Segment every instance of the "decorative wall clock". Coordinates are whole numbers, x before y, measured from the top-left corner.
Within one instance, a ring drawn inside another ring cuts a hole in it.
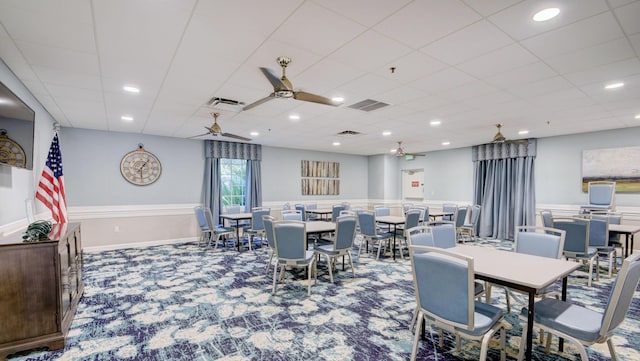
[[[7,131],[4,129],[0,129],[0,163],[2,163],[24,168],[26,167],[26,156],[24,151],[22,147],[16,142],[7,136]]]
[[[142,186],[152,184],[159,179],[162,169],[161,163],[158,158],[153,154],[145,150],[142,143],[139,143],[137,149],[128,153],[122,158],[120,168],[122,176],[129,182],[133,184]]]

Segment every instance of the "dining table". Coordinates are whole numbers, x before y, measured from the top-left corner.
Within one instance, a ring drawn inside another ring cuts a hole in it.
[[[220,217],[221,220],[228,220],[231,222],[235,222],[236,236],[236,243],[238,252],[240,252],[240,242],[239,233],[240,225],[240,221],[245,220],[251,220],[252,218],[252,213],[235,213],[233,214],[221,214]]]
[[[334,210],[326,208],[328,209],[311,209],[305,210],[306,214],[309,215],[316,215],[317,219],[324,220],[326,220],[325,221],[330,219],[333,212],[333,211]]]
[[[625,235],[625,239],[624,258],[626,258],[633,253],[634,241],[634,234],[640,232],[640,225],[624,224],[609,224],[609,233],[613,233],[623,235]]]
[[[429,217],[433,220],[437,220],[435,219],[439,218],[443,219],[444,217],[451,216],[455,213],[452,212],[438,211],[431,212],[430,210],[429,215]]]
[[[532,348],[534,305],[536,292],[549,286],[562,279],[562,289],[561,296],[562,300],[566,300],[567,294],[567,276],[580,267],[580,263],[559,259],[549,258],[486,247],[471,245],[460,244],[446,250],[456,253],[473,257],[475,278],[521,291],[528,294],[526,351],[525,356],[526,360],[531,360]],[[560,352],[563,348],[562,338],[559,345]]]
[[[384,224],[391,226],[393,226],[393,243],[392,252],[393,260],[396,260],[395,254],[396,244],[396,240],[397,226],[405,223],[405,216],[397,216],[389,215],[387,216],[377,216],[375,219],[377,223]]]
[[[308,240],[310,236],[316,236],[318,239],[322,234],[335,232],[336,228],[336,224],[334,222],[324,221],[305,221],[305,227],[307,238],[306,236],[307,244],[307,250],[308,248]]]

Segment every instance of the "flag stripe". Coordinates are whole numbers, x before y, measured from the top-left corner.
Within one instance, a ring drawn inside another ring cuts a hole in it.
[[[50,210],[53,219],[55,223],[65,223],[68,221],[67,214],[67,210],[62,163],[62,158],[57,134],[55,134],[49,151],[46,163],[41,176],[36,194],[36,199],[40,201],[46,207]]]

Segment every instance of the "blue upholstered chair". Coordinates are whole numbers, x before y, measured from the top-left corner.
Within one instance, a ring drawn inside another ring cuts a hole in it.
[[[599,261],[597,248],[589,246],[590,219],[574,217],[553,217],[553,228],[566,231],[564,249],[564,256],[568,259],[573,259],[589,264],[588,282],[588,286],[591,286],[592,280],[593,266],[594,260],[596,264],[596,272],[599,268]],[[596,280],[599,280],[599,272],[596,273]]]
[[[581,206],[581,212],[586,213],[594,211],[611,211],[615,210],[615,194],[616,182],[603,181],[588,182],[588,204]]]
[[[561,259],[563,255],[566,232],[563,230],[543,227],[527,226],[520,226],[515,229],[513,252],[549,258]],[[551,287],[538,290],[536,296],[544,298],[553,294],[557,299],[560,295]],[[510,295],[517,291],[505,288],[505,292],[507,307],[507,312],[511,313],[510,300]],[[486,292],[491,295],[491,284],[489,284]]]
[[[277,258],[275,250],[275,237],[274,233],[273,224],[275,220],[273,216],[267,215],[263,215],[262,218],[264,226],[265,232],[265,236],[267,240],[267,244],[270,251],[270,255],[268,263],[267,262],[266,272],[268,272],[271,265],[274,257],[275,257],[277,263]]]
[[[308,295],[310,295],[311,285],[311,276],[316,274],[315,265],[315,259],[314,251],[306,249],[306,227],[304,222],[292,221],[277,221],[273,223],[275,252],[277,259],[277,263],[281,268],[281,281],[284,283],[285,277],[286,266],[293,267],[307,267],[308,271]],[[277,273],[278,266],[274,267],[272,295],[276,291]]]
[[[344,205],[340,204],[341,205],[333,205],[332,208],[332,217],[331,221],[334,222],[336,222],[337,218],[340,216],[340,212],[346,209]]]
[[[440,248],[448,248],[455,247],[457,243],[456,238],[456,229],[455,224],[451,221],[434,221],[426,223],[426,225],[432,228],[432,232],[434,240],[434,246]]]
[[[409,209],[405,214],[405,223],[397,227],[396,232],[396,236],[399,236],[399,248],[400,254],[402,259],[404,259],[404,249],[408,249],[408,242],[406,241],[407,237],[406,231],[419,225],[422,213],[420,209]],[[402,245],[404,241],[404,246]]]
[[[481,340],[480,361],[486,360],[489,341],[496,332],[500,331],[501,361],[506,360],[505,347],[505,330],[502,310],[490,305],[475,301],[474,270],[473,258],[437,248],[411,245],[410,252],[414,285],[418,308],[418,326],[415,333],[411,360],[416,360],[421,335],[422,319],[427,320],[439,329],[440,335],[439,340],[441,348],[443,344],[443,331],[451,332],[458,337]],[[458,352],[461,344],[457,342]]]
[[[467,213],[469,208],[465,206],[461,206],[456,209],[456,210],[454,214],[453,222],[455,223],[456,227],[456,234],[457,240],[464,242],[463,235],[464,231],[463,230],[464,224],[466,223]]]
[[[302,221],[306,221],[306,206],[303,204],[295,204],[294,209],[300,211],[302,215]]]
[[[540,213],[543,226],[549,228],[553,228],[553,222],[552,217],[553,219],[552,212],[549,210],[542,210]]]
[[[442,220],[449,221],[454,221],[456,211],[458,207],[456,204],[443,204],[442,207],[442,211],[444,212],[448,212],[452,213],[452,215],[444,216],[443,215]]]
[[[589,361],[585,347],[598,343],[607,343],[612,360],[617,360],[612,338],[616,329],[624,321],[640,279],[640,253],[629,257],[624,261],[610,292],[609,297],[603,312],[601,312],[567,302],[551,298],[546,298],[534,303],[534,327],[538,327],[550,333],[547,339],[547,352],[549,352],[552,335],[556,335],[572,342],[577,346],[582,361]],[[520,317],[523,322],[523,332],[518,359],[522,361],[526,346],[523,341],[527,338],[526,332],[527,312],[526,308],[521,311]]]
[[[220,242],[224,243],[226,238],[233,234],[233,229],[229,228],[225,228],[221,225],[217,225],[214,223],[212,214],[209,208],[205,208],[198,206],[194,208],[194,209],[201,233],[199,245],[209,248],[212,242],[215,242],[214,249],[217,249]]]
[[[359,257],[363,243],[371,242],[373,247],[376,243],[378,246],[378,250],[376,260],[380,259],[379,258],[381,248],[384,247],[384,243],[389,239],[393,237],[393,234],[389,232],[379,232],[378,228],[376,227],[376,223],[375,219],[376,217],[375,213],[367,211],[363,211],[358,214],[358,221],[360,228],[360,232],[363,237],[363,240],[360,244],[358,252]]]
[[[252,251],[252,246],[255,237],[264,237],[264,225],[262,220],[264,215],[270,215],[270,208],[255,207],[252,211],[251,225],[244,229],[245,236],[249,236],[248,244],[248,248]]]
[[[304,213],[299,210],[283,210],[281,214],[282,216],[282,220],[292,220],[303,221],[303,214]]]
[[[614,270],[617,269],[618,264],[617,259],[618,255],[623,258],[624,252],[624,246],[620,238],[620,234],[613,232],[609,232],[609,246],[615,249],[619,248],[621,253],[615,252],[616,259],[614,265]],[[592,217],[599,218],[606,218],[609,225],[618,225],[622,224],[622,213],[608,212],[592,212]]]
[[[457,231],[460,239],[464,242],[467,240],[475,240],[476,236],[476,227],[479,220],[481,208],[479,205],[474,205],[469,208],[468,212],[470,213],[469,216],[468,221],[461,226],[457,228]]]
[[[610,240],[609,233],[609,218],[605,216],[593,214],[588,218],[590,219],[589,242],[589,246],[597,248],[598,255],[608,257],[608,276],[611,277],[614,268],[617,268],[616,251],[615,247],[609,244]],[[595,271],[599,273],[599,268]]]
[[[331,244],[319,245],[315,246],[315,252],[326,257],[329,270],[330,280],[333,284],[333,266],[334,268],[336,258],[342,256],[347,256],[352,272],[353,277],[355,278],[355,272],[350,251],[352,249],[356,234],[356,230],[357,220],[355,216],[344,215],[337,218],[336,223],[336,234]]]

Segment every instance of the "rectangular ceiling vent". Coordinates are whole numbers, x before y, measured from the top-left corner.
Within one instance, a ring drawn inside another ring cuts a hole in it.
[[[208,106],[218,109],[236,112],[240,112],[245,104],[246,103],[235,100],[218,97],[212,97],[207,103]]]
[[[364,111],[369,112],[388,106],[389,104],[382,102],[370,99],[367,99],[360,102],[353,104],[347,107],[351,108]]]

